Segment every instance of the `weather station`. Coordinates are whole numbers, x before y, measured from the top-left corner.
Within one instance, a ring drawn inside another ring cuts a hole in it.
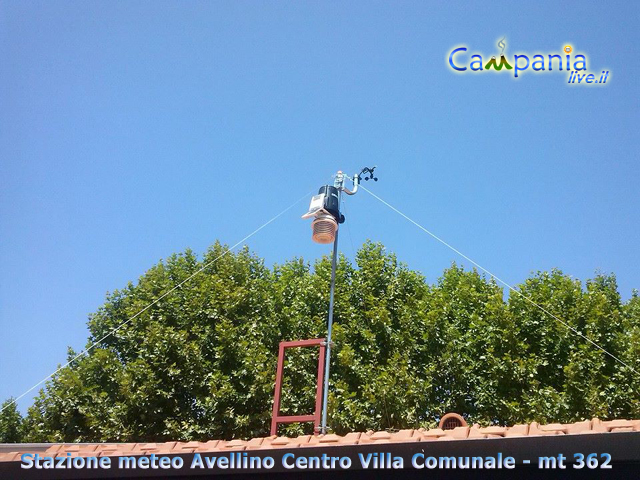
[[[345,222],[345,216],[339,211],[343,193],[350,196],[357,194],[361,179],[379,181],[374,174],[375,167],[365,167],[351,178],[340,170],[335,174],[333,185],[323,185],[311,199],[308,211],[303,215],[301,219],[311,219],[312,240],[319,244],[333,244],[329,307],[327,325],[327,337],[314,339],[280,342],[276,378],[271,430],[271,435],[276,435],[278,424],[305,422],[314,422],[314,434],[324,434],[328,432],[327,421],[328,395],[332,338],[336,268],[337,264],[339,225]],[[319,346],[319,353],[315,410],[313,414],[284,416],[280,414],[282,384],[286,349],[291,348]],[[352,182],[352,189],[347,188],[346,183],[349,178]]]

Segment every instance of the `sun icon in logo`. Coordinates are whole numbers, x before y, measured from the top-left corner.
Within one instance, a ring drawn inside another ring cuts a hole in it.
[[[565,46],[564,48],[564,52],[568,54],[571,53],[572,49],[572,47],[570,46]]]

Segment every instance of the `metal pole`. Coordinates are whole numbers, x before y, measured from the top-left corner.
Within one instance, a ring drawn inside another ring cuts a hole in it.
[[[328,319],[327,348],[326,346],[325,368],[324,383],[321,429],[321,433],[326,434],[327,432],[327,412],[328,396],[329,378],[330,362],[331,348],[332,328],[333,318],[334,300],[335,282],[337,259],[338,232],[337,230],[333,246],[331,279],[330,296]]]

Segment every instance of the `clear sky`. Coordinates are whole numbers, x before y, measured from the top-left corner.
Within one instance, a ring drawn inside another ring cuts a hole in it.
[[[624,299],[640,286],[638,160],[640,3],[636,2],[425,2],[334,1],[120,2],[0,1],[0,6],[0,401],[23,392],[66,360],[67,345],[81,350],[87,338],[86,317],[104,302],[105,293],[127,285],[160,259],[190,247],[200,254],[217,239],[233,244],[308,191],[318,189],[338,168],[352,173],[365,166],[378,165],[379,182],[365,185],[509,283],[518,284],[534,271],[556,267],[584,281],[599,271],[616,273]],[[380,242],[433,283],[452,261],[470,265],[364,192],[348,199],[340,250],[349,257],[368,238]],[[511,72],[454,73],[445,60],[454,47],[463,45],[488,57],[500,52],[496,43],[506,35],[506,56],[521,53],[558,53],[566,44],[587,55],[589,72],[611,71],[606,85],[567,85],[568,73],[523,74],[516,80]],[[309,221],[299,219],[309,204],[307,199],[247,242],[269,265],[298,255],[312,261],[331,250],[311,242]],[[22,412],[32,402],[30,395],[20,402]]]

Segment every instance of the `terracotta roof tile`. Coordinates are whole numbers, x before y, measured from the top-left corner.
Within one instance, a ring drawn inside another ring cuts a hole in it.
[[[217,450],[228,451],[238,451],[245,450],[248,442],[243,440],[235,439],[237,440],[223,441],[219,442],[217,446]],[[199,442],[191,442],[196,444]]]
[[[486,435],[497,436],[501,437],[505,436],[509,428],[505,427],[495,426],[488,426],[490,427],[479,428],[480,432]]]
[[[269,445],[275,437],[260,437],[258,438],[253,438],[246,443],[246,449],[249,450],[253,450],[261,448],[262,444]]]
[[[313,435],[306,435],[298,437],[290,438],[290,441],[294,444],[296,444],[300,446],[304,446],[308,445],[313,441],[317,440],[317,436]]]
[[[336,444],[340,443],[340,441],[341,437],[335,434],[327,434],[325,435],[319,436],[319,443],[322,444]]]
[[[405,429],[395,432],[382,431],[374,432],[372,431],[364,433],[351,433],[344,436],[340,441],[341,444],[371,444],[392,443],[412,441],[417,441],[419,437],[415,436],[417,431],[413,429]]]
[[[556,434],[566,434],[568,429],[565,425],[555,423],[553,424],[543,425],[539,426],[540,430],[544,431],[545,432],[556,432]]]
[[[294,444],[294,439],[287,437],[278,437],[272,438],[266,437],[268,438],[263,438],[259,444],[255,443],[249,445],[249,448],[253,448],[255,444],[260,448],[273,448],[292,447],[296,447],[300,444]],[[257,439],[252,439],[250,443],[254,440]]]
[[[69,452],[71,455],[71,457],[79,457],[95,456],[99,448],[102,449],[104,446],[100,444],[61,444],[57,450],[51,449],[47,449],[48,456],[59,457],[65,457]]]
[[[595,418],[591,420],[591,430],[595,432],[601,432],[603,433],[608,431],[607,427],[604,424],[600,419],[596,418]]]
[[[607,422],[603,422],[603,423],[609,430],[610,431],[615,428],[632,428],[632,430],[635,425],[637,425],[637,421],[625,420],[612,420]]]
[[[428,438],[432,438],[437,439],[443,437],[447,436],[446,435],[445,431],[439,428],[434,428],[436,429],[431,429],[421,432],[422,436],[422,439]]]
[[[53,445],[48,448],[47,449],[45,453],[51,456],[51,454],[52,454],[56,453],[64,446],[60,444],[56,444],[54,445]]]
[[[219,440],[209,440],[211,441],[204,442],[200,442],[198,446],[195,450],[195,452],[212,452],[217,450],[217,447],[220,442]],[[175,448],[174,446],[174,450],[175,452]],[[254,439],[257,440],[259,439]]]
[[[486,435],[480,432],[480,428],[479,428],[478,424],[474,424],[473,426],[469,428],[468,438],[473,439],[486,438]]]
[[[564,434],[565,432],[561,429],[559,430],[555,428],[545,428],[548,427],[555,427],[556,425],[562,427],[561,425],[557,424],[552,424],[548,426],[542,426],[536,422],[531,422],[529,429],[529,436],[554,435]]]
[[[512,437],[527,436],[529,433],[529,428],[530,428],[529,424],[520,424],[510,427],[504,436],[507,437]]]
[[[10,452],[8,453],[0,453],[0,462],[18,461],[20,458],[21,453],[17,452]]]
[[[306,446],[317,446],[321,444],[322,441],[323,446],[326,446],[331,445],[332,441],[331,443],[332,438],[330,436],[329,441],[323,442],[325,435],[315,435],[309,437],[308,441],[303,444]]]
[[[611,432],[630,432],[634,431],[634,428],[632,427],[615,427],[611,429]]]
[[[459,426],[461,427],[456,427],[450,430],[445,430],[445,434],[450,437],[454,439],[464,439],[468,438],[470,432],[470,428],[467,426]]]
[[[123,444],[114,449],[100,449],[99,452],[100,452],[98,456],[106,456],[113,457],[129,455],[134,455],[133,448],[132,446],[128,446],[125,444]],[[142,453],[138,452],[138,455]]]
[[[390,443],[392,436],[391,432],[383,431],[378,431],[368,435],[362,439],[362,443]]]
[[[165,443],[141,443],[135,444],[134,448],[132,449],[131,453],[135,454],[139,454],[148,455],[153,453],[156,454],[166,454],[173,453],[175,447],[178,442],[167,442]]]
[[[401,442],[412,441],[414,434],[415,430],[413,429],[404,429],[399,431],[392,434],[392,436],[391,441],[396,442]]]
[[[566,429],[566,433],[571,434],[577,434],[589,432],[591,431],[592,423],[590,420],[585,420],[585,421],[573,423],[574,424],[567,424],[563,425]]]
[[[50,456],[65,456],[69,453],[72,457],[81,456],[115,456],[132,455],[201,453],[225,451],[235,451],[264,449],[317,447],[366,444],[379,444],[405,442],[455,441],[459,440],[527,436],[601,434],[640,431],[640,420],[619,420],[603,421],[595,419],[567,424],[554,423],[542,425],[537,422],[515,425],[510,427],[496,426],[460,426],[446,431],[440,428],[428,429],[405,429],[394,432],[382,431],[353,432],[342,436],[337,434],[315,435],[305,435],[293,438],[272,436],[255,438],[248,440],[237,439],[228,441],[214,440],[203,442],[126,443],[95,444],[56,444],[49,447],[43,455]],[[18,461],[21,454],[28,452],[18,443],[15,452],[0,453],[0,461]]]
[[[348,444],[358,444],[363,434],[359,432],[350,432],[352,433],[348,433],[343,437],[342,438],[341,443]]]

